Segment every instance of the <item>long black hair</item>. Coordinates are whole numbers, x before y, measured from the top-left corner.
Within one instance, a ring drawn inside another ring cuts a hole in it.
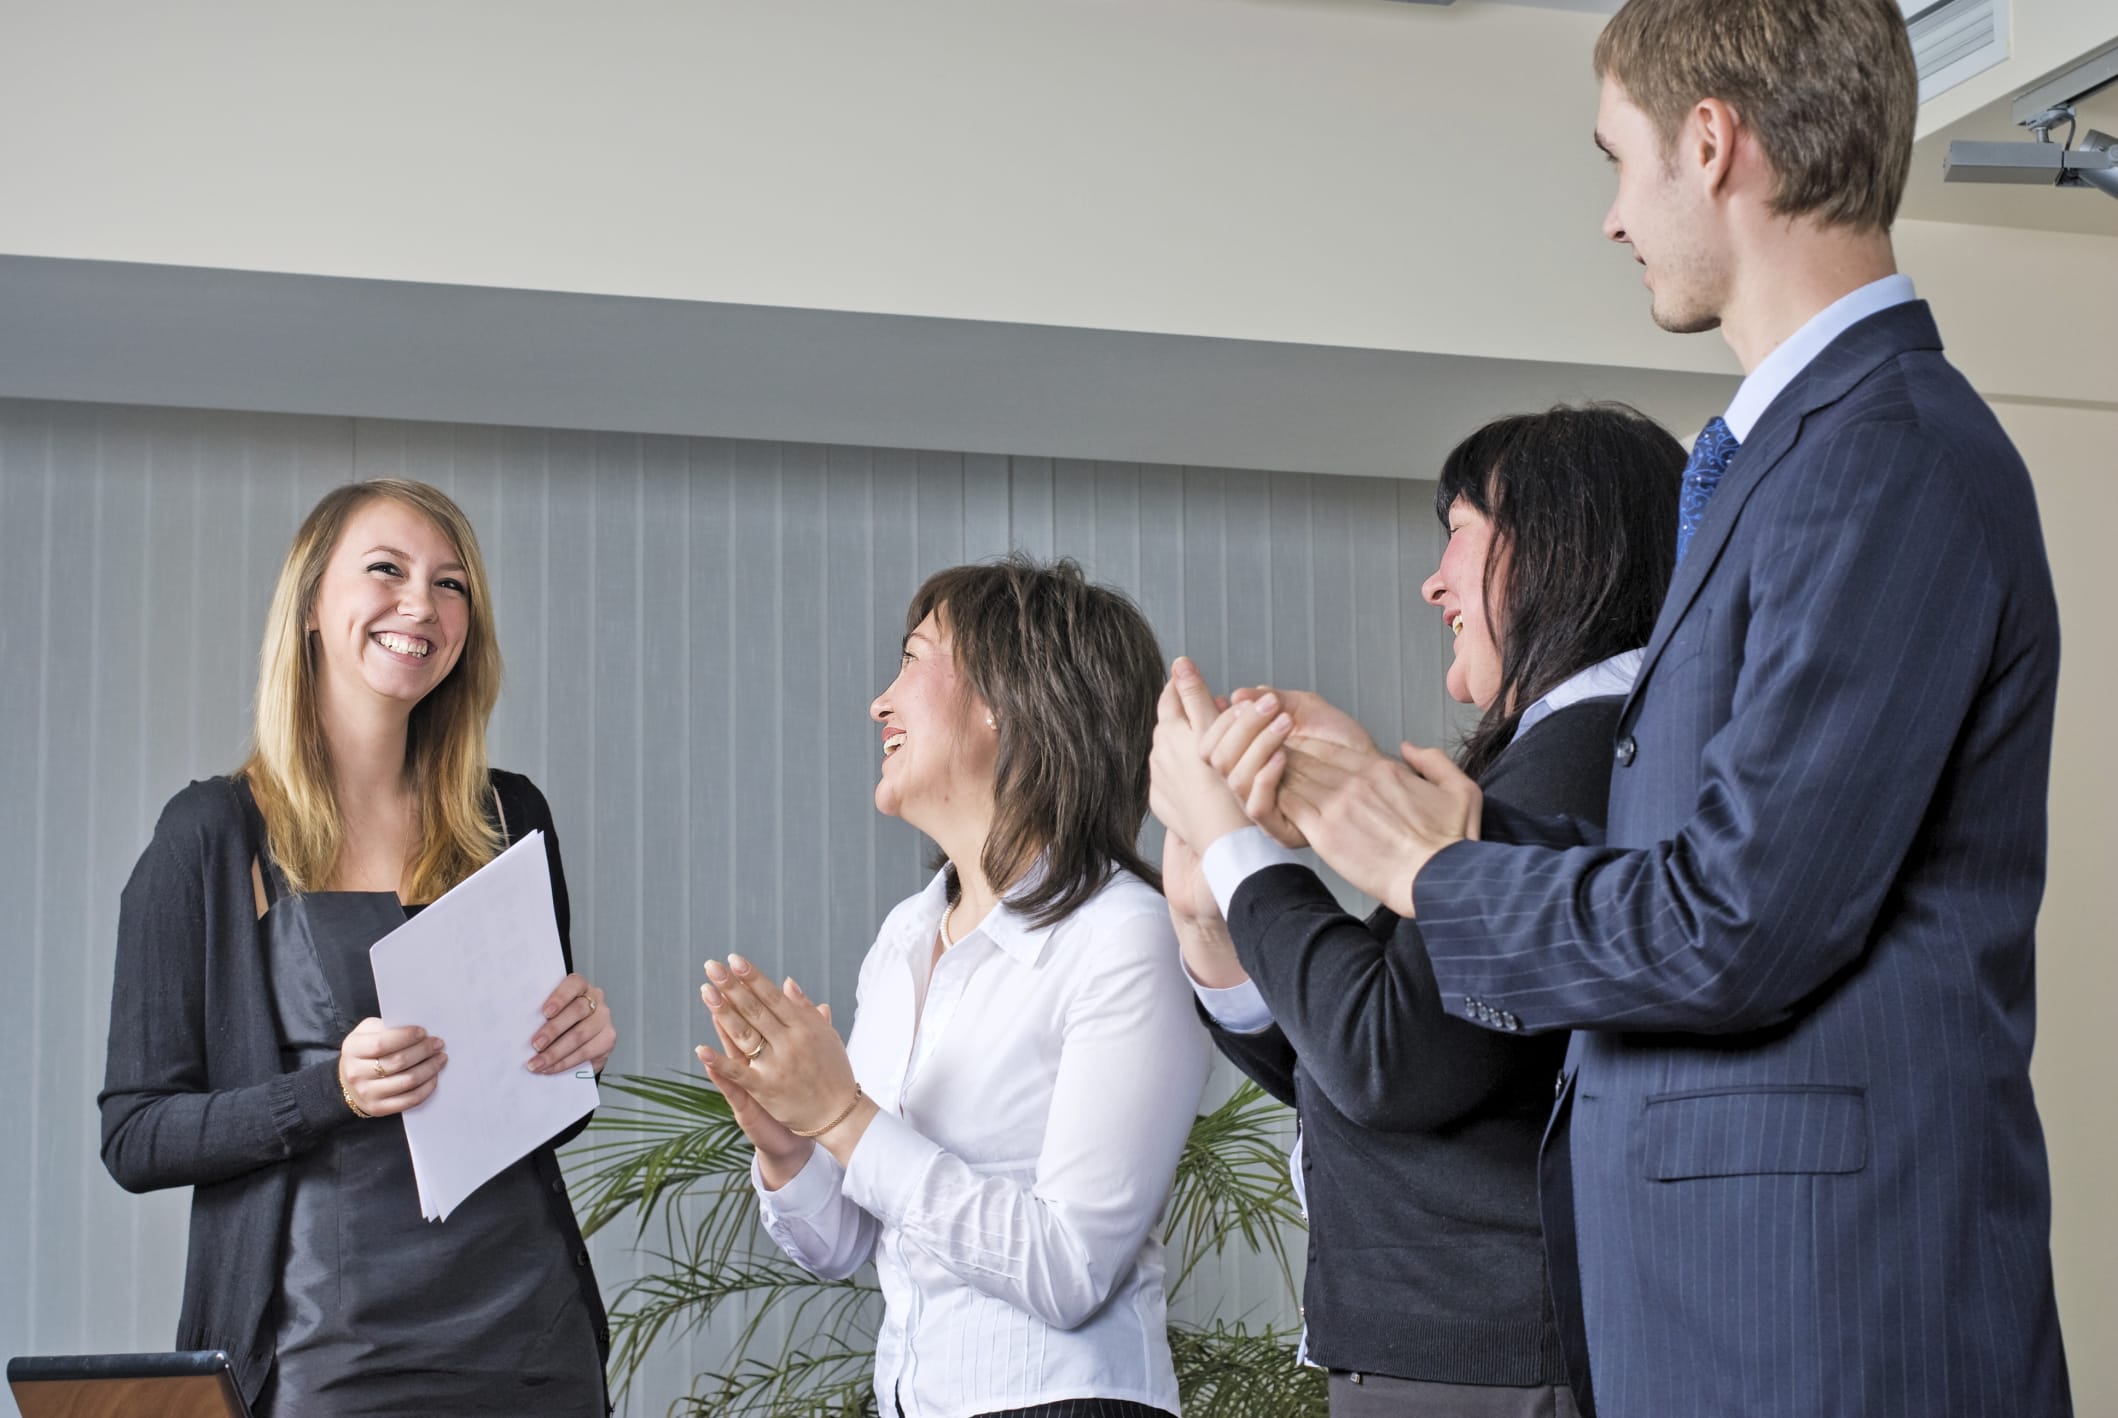
[[[1687,453],[1679,443],[1643,413],[1621,403],[1600,403],[1500,418],[1469,435],[1448,454],[1437,484],[1435,511],[1446,528],[1450,509],[1460,501],[1488,519],[1494,530],[1483,581],[1487,617],[1501,654],[1501,689],[1459,749],[1460,765],[1474,778],[1482,776],[1512,739],[1523,711],[1572,675],[1648,640],[1674,569],[1680,486]]]

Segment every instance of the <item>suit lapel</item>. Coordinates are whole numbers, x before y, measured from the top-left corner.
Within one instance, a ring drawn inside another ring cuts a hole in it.
[[[1675,574],[1647,646],[1640,670],[1620,717],[1620,733],[1631,726],[1663,650],[1692,607],[1726,547],[1748,497],[1794,448],[1809,416],[1839,401],[1884,362],[1913,349],[1942,349],[1927,303],[1915,300],[1877,313],[1847,329],[1804,368],[1770,405],[1732,459],[1728,471]]]

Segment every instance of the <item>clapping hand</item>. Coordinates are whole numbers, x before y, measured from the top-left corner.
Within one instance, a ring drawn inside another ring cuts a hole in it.
[[[860,1094],[848,1054],[831,1022],[829,1006],[813,1003],[791,977],[775,988],[743,956],[731,954],[726,964],[709,959],[700,996],[712,1014],[724,1053],[702,1045],[695,1051],[712,1079],[729,1097],[732,1111],[738,1110],[736,1093],[743,1095],[738,1120],[766,1159],[807,1159],[809,1138],[816,1137],[844,1163],[875,1112],[875,1104]],[[771,1126],[742,1118],[754,1105],[770,1118]]]
[[[1285,815],[1336,872],[1403,918],[1415,916],[1413,885],[1420,870],[1443,847],[1478,836],[1482,797],[1475,783],[1441,751],[1402,744],[1398,760],[1313,739],[1274,756],[1259,773],[1252,793]]]

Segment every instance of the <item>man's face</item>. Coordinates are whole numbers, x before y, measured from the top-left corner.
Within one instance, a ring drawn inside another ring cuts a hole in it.
[[[1651,119],[1631,102],[1613,79],[1603,80],[1595,140],[1617,172],[1617,193],[1602,225],[1607,238],[1631,246],[1652,296],[1651,315],[1661,328],[1676,333],[1695,333],[1718,328],[1727,287],[1727,262],[1714,237],[1715,208],[1705,200],[1704,184],[1687,144],[1691,138],[1689,121],[1666,156]]]

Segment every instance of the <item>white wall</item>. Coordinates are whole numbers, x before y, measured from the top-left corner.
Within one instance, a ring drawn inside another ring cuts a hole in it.
[[[0,253],[717,301],[1654,368],[1729,371],[1720,340],[1665,338],[1646,321],[1637,268],[1597,234],[1610,180],[1592,148],[1594,14],[1476,3],[1437,7],[1364,0],[630,0],[438,6],[403,0],[344,6],[257,0],[0,0]],[[1965,368],[1985,391],[2096,399],[2118,386],[2118,356],[2054,312],[2062,272],[2068,307],[2118,310],[2118,241],[2087,249],[2036,232],[1968,243],[1956,229],[1908,221],[1900,235],[1906,265],[1945,309]],[[2085,0],[2017,0],[2018,27],[2033,35],[2049,7],[2093,30]]]
[[[2112,1129],[2110,1009],[2118,994],[2118,953],[2114,953],[2112,875],[2118,860],[2118,741],[2112,734],[2113,708],[2118,705],[2118,636],[2111,631],[2118,581],[2110,546],[2118,517],[2118,411],[2017,404],[1997,409],[2032,472],[2059,600],[2062,628],[2062,667],[2052,783],[2050,873],[2038,938],[2039,1037],[2032,1070],[2054,1175],[2053,1259],[2074,1382],[2075,1411],[2084,1416],[2118,1414],[2118,1357],[2109,1340],[2118,1332],[2118,1214],[2110,1204],[2118,1171],[2118,1130]]]

